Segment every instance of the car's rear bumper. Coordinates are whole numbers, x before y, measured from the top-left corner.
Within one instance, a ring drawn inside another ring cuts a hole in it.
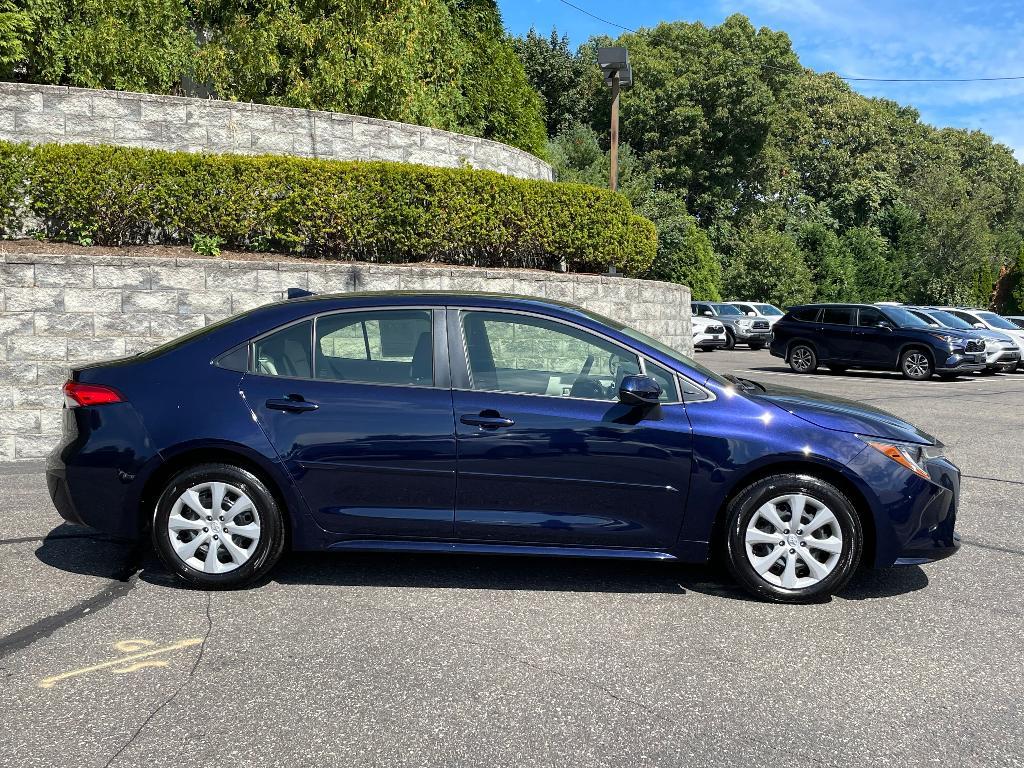
[[[141,479],[139,475],[145,464],[156,458],[141,422],[132,406],[126,402],[106,405],[68,409],[63,412],[64,428],[62,440],[48,457],[46,467],[47,488],[58,514],[69,523],[89,526],[114,537],[133,539],[141,535],[142,525],[139,509]]]

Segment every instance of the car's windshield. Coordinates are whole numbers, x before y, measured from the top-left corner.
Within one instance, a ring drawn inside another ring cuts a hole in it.
[[[714,306],[719,315],[740,315],[744,314],[739,308],[732,305],[724,304],[714,304]]]
[[[964,320],[950,313],[939,310],[929,310],[926,314],[931,317],[942,326],[947,328],[965,330],[972,330],[973,326]]]
[[[1018,330],[1018,328],[1012,323],[1001,316],[989,311],[982,311],[975,314],[995,328],[1006,330]]]
[[[784,314],[781,310],[774,306],[769,304],[755,304],[754,306],[762,315],[769,316],[781,316]]]
[[[922,328],[929,328],[929,324],[908,310],[902,307],[887,306],[882,309],[883,313],[896,323],[899,327]]]

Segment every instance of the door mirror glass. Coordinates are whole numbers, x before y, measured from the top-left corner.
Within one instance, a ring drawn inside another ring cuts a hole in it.
[[[973,324],[974,329],[982,329],[982,330],[986,329],[986,326],[982,323],[978,322]]]
[[[619,402],[629,405],[654,405],[658,404],[662,395],[662,387],[654,378],[644,375],[637,374],[624,377],[619,388]]]

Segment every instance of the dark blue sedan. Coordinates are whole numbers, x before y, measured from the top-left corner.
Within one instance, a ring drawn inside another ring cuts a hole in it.
[[[132,540],[149,535],[163,562],[186,581],[210,588],[241,586],[267,575],[285,549],[522,554],[699,562],[721,553],[741,585],[762,598],[794,602],[820,598],[842,587],[862,561],[876,568],[948,557],[960,546],[955,526],[960,474],[934,439],[892,415],[858,404],[716,374],[647,336],[579,308],[540,299],[478,294],[383,293],[304,297],[268,305],[213,325],[143,355],[76,368],[65,386],[64,438],[47,463],[51,498],[64,519]]]

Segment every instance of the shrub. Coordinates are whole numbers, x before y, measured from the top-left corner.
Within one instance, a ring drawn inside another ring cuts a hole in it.
[[[192,244],[198,235],[216,238],[227,248],[285,251],[326,258],[400,262],[431,261],[482,266],[527,266],[557,268],[563,263],[572,271],[604,271],[610,264],[626,274],[644,274],[655,257],[656,237],[653,223],[637,215],[622,195],[581,184],[560,184],[514,178],[487,171],[428,167],[388,162],[345,162],[274,156],[210,155],[115,147],[49,144],[25,149],[0,142],[0,190],[2,211],[21,206],[41,222],[47,238],[76,242],[89,237],[99,245]],[[7,224],[16,227],[17,214]]]

